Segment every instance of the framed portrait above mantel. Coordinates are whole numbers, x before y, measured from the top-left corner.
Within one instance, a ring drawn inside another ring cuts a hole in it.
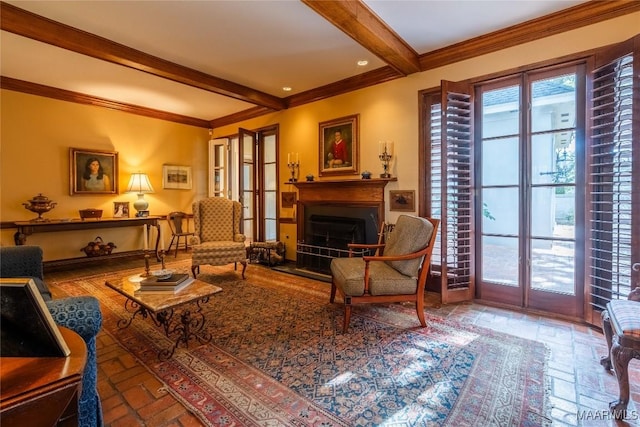
[[[89,194],[118,194],[118,153],[111,151],[88,150],[76,148],[70,148],[70,195]]]
[[[319,123],[319,176],[338,175],[357,175],[359,172],[359,130],[358,121],[360,116],[356,114],[335,119]]]

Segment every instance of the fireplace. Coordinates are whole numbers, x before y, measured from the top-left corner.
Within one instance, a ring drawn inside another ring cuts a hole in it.
[[[371,179],[369,180],[355,180],[300,182],[295,184],[300,191],[298,203],[298,234],[296,268],[330,275],[330,262],[335,257],[348,256],[348,243],[363,243],[372,244],[377,242],[380,225],[384,220],[384,187],[390,179]]]

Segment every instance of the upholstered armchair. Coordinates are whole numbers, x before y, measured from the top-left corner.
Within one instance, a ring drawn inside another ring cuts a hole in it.
[[[431,258],[436,239],[439,220],[406,215],[400,215],[385,244],[370,245],[358,244],[350,244],[350,257],[334,258],[331,263],[332,282],[330,302],[334,303],[336,291],[342,295],[345,310],[344,315],[343,334],[348,330],[353,305],[358,304],[403,302],[408,301],[415,302],[418,319],[422,327],[426,327],[424,312],[424,296],[426,280],[429,273]],[[372,256],[353,257],[354,249],[372,249],[381,251]]]
[[[222,265],[233,263],[237,267],[238,262],[243,265],[242,276],[244,280],[247,263],[247,254],[245,244],[245,236],[239,232],[242,219],[242,207],[239,202],[219,197],[211,197],[193,203],[194,236],[189,240],[192,247],[192,272],[195,279],[201,265]]]
[[[102,425],[102,412],[100,399],[97,390],[97,373],[96,336],[101,329],[102,317],[98,300],[92,296],[87,296],[52,299],[49,289],[43,279],[43,250],[37,246],[15,246],[13,247],[0,247],[0,276],[6,278],[28,277],[33,278],[55,322],[59,325],[70,329],[79,334],[86,343],[87,351],[87,360],[82,379],[82,389],[78,404],[78,426],[83,427],[93,427]]]

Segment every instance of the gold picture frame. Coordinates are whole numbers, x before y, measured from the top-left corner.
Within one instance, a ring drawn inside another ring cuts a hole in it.
[[[390,207],[390,211],[396,211],[415,212],[415,190],[390,190],[389,193]]]
[[[113,151],[91,150],[76,148],[70,148],[69,154],[70,170],[70,195],[75,195],[88,194],[92,195],[99,194],[118,194],[118,153]]]
[[[319,176],[334,175],[357,175],[359,172],[359,115],[355,114],[319,123]]]
[[[171,165],[165,164],[167,165],[163,165],[163,189],[185,189],[189,190],[192,189],[192,170],[191,166]]]

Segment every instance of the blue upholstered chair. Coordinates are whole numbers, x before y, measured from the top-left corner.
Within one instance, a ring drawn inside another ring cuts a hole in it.
[[[97,390],[97,375],[96,336],[101,329],[102,317],[98,300],[94,297],[87,296],[52,299],[51,294],[46,284],[43,280],[43,250],[37,246],[16,246],[14,247],[0,247],[0,277],[10,278],[23,277],[33,278],[55,321],[58,325],[66,327],[78,333],[86,343],[87,351],[87,360],[82,381],[82,391],[79,399],[78,418],[80,427],[93,427],[103,425],[101,405]]]

